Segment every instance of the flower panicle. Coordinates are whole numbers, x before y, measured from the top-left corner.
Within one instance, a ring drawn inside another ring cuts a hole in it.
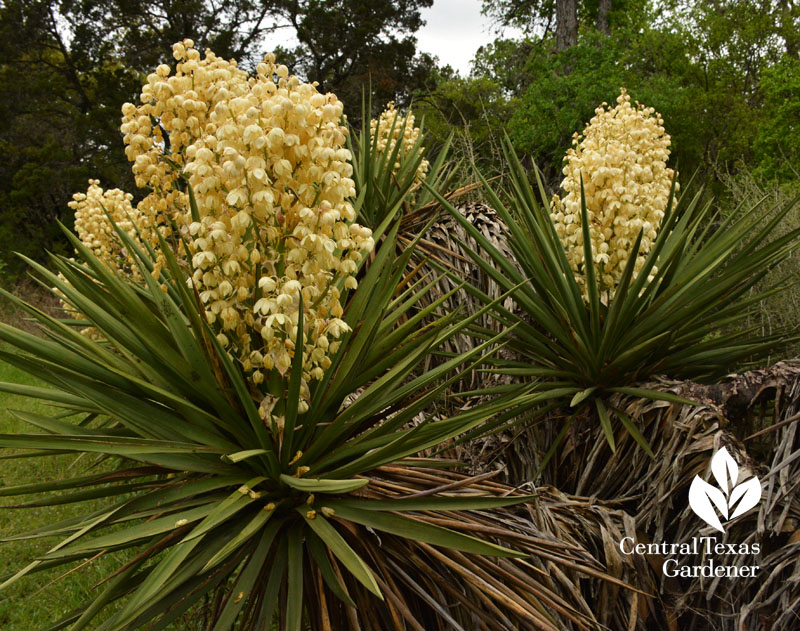
[[[671,140],[663,126],[663,119],[654,109],[638,103],[633,104],[624,87],[612,108],[605,103],[599,106],[582,134],[576,134],[564,160],[562,188],[563,194],[554,196],[551,205],[551,218],[566,250],[568,259],[586,299],[588,295],[584,277],[585,256],[581,223],[581,182],[589,221],[592,249],[600,293],[607,300],[612,298],[640,232],[642,237],[634,268],[634,277],[638,274],[657,237],[663,219],[675,173],[667,164]]]
[[[169,234],[169,226],[176,226],[189,250],[175,252],[203,303],[220,342],[240,363],[256,385],[264,382],[270,370],[284,375],[290,370],[299,336],[299,310],[302,303],[304,392],[310,379],[321,379],[348,328],[343,319],[342,292],[357,288],[356,276],[364,253],[373,249],[372,231],[355,223],[352,157],[345,144],[347,130],[342,124],[342,104],[335,95],[319,93],[315,84],[303,82],[269,53],[257,67],[254,77],[208,50],[203,57],[190,39],[173,45],[174,69],[164,63],[148,76],[138,104],[124,104],[121,129],[136,183],[150,193],[133,209],[130,196],[117,190],[102,192],[96,181],[73,201],[80,238],[104,261],[119,270],[119,250],[96,210],[100,199],[112,207],[111,217],[118,223],[125,211],[148,235]]]
[[[415,126],[415,115],[409,110],[404,116],[395,109],[395,103],[391,100],[378,118],[370,120],[370,141],[375,142],[378,153],[392,155],[399,142],[400,148],[392,168],[392,173],[397,174],[405,157],[409,154],[417,142],[421,132],[420,128]],[[416,176],[420,181],[426,178],[430,165],[428,159],[422,159],[416,171]]]

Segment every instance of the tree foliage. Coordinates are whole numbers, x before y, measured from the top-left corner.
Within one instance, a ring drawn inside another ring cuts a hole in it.
[[[762,76],[761,86],[763,91],[766,115],[755,142],[755,150],[760,172],[769,178],[790,179],[800,177],[800,118],[800,60],[787,55],[777,64],[765,70]]]
[[[651,105],[664,115],[674,142],[674,157],[685,174],[700,170],[704,180],[713,181],[718,170],[737,163],[758,166],[771,177],[793,178],[792,120],[797,101],[793,85],[798,50],[797,35],[800,30],[800,3],[784,1],[722,0],[707,3],[694,0],[627,0],[611,3],[607,30],[598,21],[601,2],[590,0],[578,3],[578,36],[576,44],[566,47],[556,39],[556,2],[533,0],[503,0],[484,4],[484,13],[500,27],[511,26],[522,29],[527,36],[521,40],[499,40],[479,52],[474,67],[477,75],[502,86],[512,115],[502,123],[507,127],[517,149],[531,156],[545,171],[548,183],[554,187],[559,184],[561,159],[572,134],[580,130],[598,102],[610,101],[624,85],[633,97]]]
[[[412,92],[420,89],[433,63],[429,55],[417,55],[414,33],[422,26],[421,9],[432,6],[434,0],[401,0],[390,2],[379,0],[269,0],[274,14],[294,28],[299,42],[295,47],[285,47],[281,57],[289,60],[294,72],[319,83],[323,91],[333,91],[345,104],[351,118],[357,118],[363,90],[370,85],[375,107],[380,109],[388,100],[397,99],[407,102]]]

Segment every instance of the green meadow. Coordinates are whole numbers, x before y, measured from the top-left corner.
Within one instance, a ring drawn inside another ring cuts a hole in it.
[[[109,553],[66,569],[62,567],[33,573],[21,579],[7,590],[0,599],[0,630],[5,631],[42,631],[98,593],[98,584],[124,563],[129,555],[124,552]],[[40,507],[30,507],[4,511],[0,517],[0,575],[4,581],[37,557],[59,543],[58,538],[28,539],[9,542],[7,539],[52,523],[79,516],[102,506],[102,499],[91,503],[66,503]],[[72,455],[58,455],[26,459],[0,459],[0,487],[33,483],[45,480],[74,477],[103,467],[103,463],[94,461],[87,453],[77,459]],[[25,433],[31,431],[30,426],[13,415],[14,409],[51,416],[53,408],[34,399],[0,393],[0,433]],[[0,381],[31,385],[39,385],[35,378],[0,361]],[[192,631],[196,613],[189,613],[168,628],[174,631]],[[16,505],[19,498],[0,498],[1,506]],[[114,612],[112,607],[97,620],[101,620]],[[30,501],[41,499],[42,495],[30,496]]]

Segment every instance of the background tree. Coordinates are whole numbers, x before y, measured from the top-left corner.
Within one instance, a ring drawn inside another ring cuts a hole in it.
[[[612,0],[599,0],[598,4],[597,27],[599,31],[606,35],[610,34],[609,14],[610,14],[612,7]]]
[[[428,54],[417,55],[415,32],[424,24],[420,11],[433,5],[433,0],[399,0],[392,2],[381,0],[271,0],[272,14],[295,28],[298,46],[282,48],[280,58],[286,60],[295,73],[319,83],[323,91],[332,91],[342,100],[351,120],[355,120],[360,109],[362,90],[371,84],[375,114],[391,99],[407,104],[413,92],[421,90],[434,63]]]
[[[576,0],[557,0],[556,5],[556,42],[557,50],[564,50],[577,44],[578,28],[577,4]]]
[[[225,56],[247,52],[254,55],[259,38],[267,31],[266,10],[246,0],[223,0],[214,12],[211,5],[196,0],[151,2],[119,0],[13,0],[0,7],[0,97],[3,121],[0,125],[0,247],[6,252],[17,250],[39,257],[44,249],[60,249],[63,241],[55,221],[72,222],[67,204],[74,192],[85,190],[88,177],[98,177],[107,186],[135,190],[119,132],[121,103],[136,100],[144,71],[170,58],[171,43],[187,36],[196,39],[199,46],[212,45]],[[12,274],[20,269],[16,257],[6,256],[6,271]]]
[[[129,93],[124,87],[131,79],[131,71],[119,63],[110,60],[86,66],[82,55],[68,45],[63,25],[53,6],[43,2],[9,2],[0,11],[0,99],[2,114],[0,133],[0,244],[4,251],[19,250],[32,254],[60,242],[54,219],[68,217],[66,203],[74,191],[83,188],[91,172],[96,171],[103,180],[123,181],[127,170],[121,148],[113,144],[109,132],[118,124],[119,114],[111,111],[114,103]],[[14,272],[17,261],[9,256],[8,263]]]
[[[594,28],[607,35],[610,34],[611,28],[633,20],[643,24],[645,16],[642,12],[650,2],[644,0],[484,0],[482,12],[501,28],[510,26],[520,29],[529,37],[538,37],[544,40],[554,34],[558,34],[560,28],[565,38],[573,45],[577,42],[579,26],[583,31]]]

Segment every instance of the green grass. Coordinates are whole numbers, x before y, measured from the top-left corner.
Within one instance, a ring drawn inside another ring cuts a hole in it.
[[[25,578],[0,594],[0,629],[7,631],[23,631],[44,629],[53,622],[79,605],[98,580],[116,565],[114,558],[100,558],[60,581],[52,583],[64,573],[63,568],[34,574]],[[0,484],[13,485],[76,475],[90,465],[89,461],[76,461],[75,456],[54,456],[41,458],[28,458],[17,460],[0,460]],[[11,509],[4,507],[17,502],[21,498],[0,498],[0,539],[76,515],[89,507],[69,504],[39,508]],[[54,542],[36,539],[1,543],[0,552],[0,575],[6,576],[24,566],[38,554],[46,551]],[[19,409],[46,415],[52,414],[51,408],[35,400],[0,393],[0,433],[30,433],[31,428],[8,413],[7,409]],[[0,362],[0,381],[36,384],[36,379]]]
[[[94,586],[124,563],[129,555],[117,553],[102,556],[61,578],[70,569],[58,568],[29,575],[0,593],[0,631],[41,631],[77,607],[94,593]],[[70,455],[55,456],[7,460],[0,460],[0,485],[13,485],[80,475],[93,465],[89,458],[77,459]],[[100,505],[98,501],[89,506],[85,502],[80,505],[70,504],[38,508],[10,509],[8,505],[34,498],[29,497],[0,498],[0,539],[93,510]],[[0,543],[0,582],[55,544],[56,540],[35,539]],[[29,433],[37,431],[8,413],[8,408],[49,415],[53,412],[52,408],[36,400],[0,393],[0,433]],[[36,379],[0,361],[0,381],[40,385]],[[178,631],[188,631],[196,627],[199,617],[195,609],[168,628]],[[11,451],[0,449],[0,457]]]

